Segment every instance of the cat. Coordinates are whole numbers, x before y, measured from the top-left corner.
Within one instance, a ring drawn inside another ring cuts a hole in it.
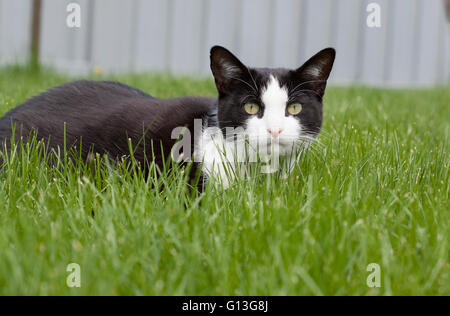
[[[215,46],[210,50],[210,63],[219,98],[199,97],[185,97],[166,99],[159,99],[140,90],[117,82],[81,80],[57,86],[29,99],[0,118],[0,139],[8,149],[14,128],[16,141],[20,136],[26,137],[35,131],[38,140],[45,139],[51,148],[76,148],[83,160],[87,160],[92,153],[105,154],[114,159],[129,155],[131,142],[134,159],[145,168],[152,161],[161,168],[165,161],[171,158],[173,148],[178,140],[172,134],[176,128],[185,127],[190,134],[202,136],[190,138],[189,145],[193,148],[192,155],[195,161],[191,179],[199,170],[204,179],[212,178],[227,188],[233,179],[225,168],[236,157],[242,162],[254,156],[297,156],[302,149],[318,135],[322,122],[322,101],[327,81],[335,59],[335,50],[330,47],[319,52],[297,69],[248,68],[225,47]],[[248,142],[235,140],[242,136],[255,144],[257,149],[248,150]],[[195,123],[195,119],[202,120],[199,128]],[[287,168],[289,172],[293,165],[291,161]],[[192,157],[184,157],[185,162]]]

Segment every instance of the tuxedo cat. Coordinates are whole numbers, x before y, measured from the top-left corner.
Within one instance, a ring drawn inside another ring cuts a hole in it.
[[[172,136],[174,129],[184,126],[191,135],[201,135],[189,139],[196,167],[207,178],[213,178],[227,187],[235,174],[230,175],[226,168],[237,159],[241,163],[257,157],[289,156],[295,158],[307,144],[315,138],[320,131],[322,120],[322,99],[335,56],[335,51],[331,48],[322,50],[297,69],[248,68],[224,47],[216,46],[211,49],[210,59],[212,72],[218,92],[218,98],[186,97],[167,99],[156,98],[139,90],[117,82],[78,81],[61,85],[50,89],[40,95],[31,98],[6,114],[0,121],[0,138],[8,148],[14,127],[16,141],[19,136],[28,137],[33,130],[39,139],[44,139],[53,148],[69,147],[78,151],[83,159],[87,159],[90,153],[106,154],[113,160],[130,154],[129,146],[131,142],[134,158],[144,167],[152,160],[160,167],[171,157],[171,150],[178,140]],[[195,119],[201,119],[200,131],[195,130]],[[296,159],[292,159],[286,168],[290,170]]]
[[[274,160],[285,157],[283,164],[270,165],[264,172],[272,172],[280,169],[286,175],[291,171],[301,151],[307,147],[319,133],[322,122],[322,101],[327,81],[335,59],[335,50],[331,48],[324,49],[311,58],[299,68],[294,70],[279,68],[275,69],[263,68],[249,68],[242,63],[231,53],[222,47],[215,46],[211,50],[211,67],[218,93],[218,106],[213,109],[218,112],[216,121],[211,124],[217,128],[211,132],[204,132],[200,141],[196,143],[196,161],[203,161],[203,173],[218,180],[226,187],[237,174],[245,174],[246,162]]]

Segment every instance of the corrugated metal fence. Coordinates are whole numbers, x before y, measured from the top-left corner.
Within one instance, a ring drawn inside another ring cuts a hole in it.
[[[317,51],[328,46],[336,47],[338,53],[332,81],[340,84],[357,83],[378,85],[405,86],[443,84],[449,83],[450,71],[450,26],[446,20],[443,1],[437,0],[203,0],[43,0],[40,33],[40,58],[42,62],[72,73],[87,73],[97,66],[106,71],[119,72],[140,71],[169,71],[175,73],[205,75],[209,73],[209,49],[212,45],[219,44],[231,49],[246,63],[253,66],[277,66],[296,67]],[[27,58],[30,44],[32,0],[0,0],[0,63],[21,62]],[[66,24],[67,13],[66,8],[71,1],[81,5],[81,28],[69,28]],[[381,28],[370,28],[366,25],[367,5],[373,1],[381,6]]]

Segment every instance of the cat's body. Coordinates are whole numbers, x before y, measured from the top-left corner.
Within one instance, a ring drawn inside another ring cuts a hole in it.
[[[90,152],[108,155],[112,158],[119,158],[130,154],[130,141],[134,151],[134,158],[143,165],[153,158],[158,166],[171,155],[171,150],[177,140],[172,133],[176,128],[187,127],[190,135],[189,142],[192,150],[186,151],[196,160],[196,165],[201,164],[204,176],[218,179],[227,187],[230,180],[224,166],[237,159],[241,163],[257,156],[268,158],[275,156],[294,156],[293,162],[304,145],[308,143],[319,133],[322,121],[322,98],[334,58],[334,50],[328,48],[318,53],[297,70],[256,68],[248,68],[226,49],[216,46],[211,51],[211,67],[220,98],[189,97],[166,99],[158,99],[137,89],[116,82],[79,81],[61,85],[32,98],[6,114],[0,121],[0,140],[8,144],[12,134],[12,126],[15,126],[15,135],[25,137],[35,130],[38,138],[48,140],[51,148],[56,148],[65,146],[80,149],[82,158],[87,159]],[[201,124],[195,124],[195,119],[200,120]],[[207,127],[215,127],[212,133]],[[286,168],[292,169],[292,161]],[[249,141],[252,145],[249,152],[248,147]]]
[[[204,118],[213,108],[217,100],[213,98],[199,97],[187,97],[167,99],[158,99],[139,90],[119,83],[111,82],[77,81],[58,86],[28,100],[23,104],[13,109],[0,119],[0,136],[2,140],[8,140],[11,136],[13,124],[15,128],[15,139],[20,135],[27,137],[35,130],[38,139],[44,139],[49,142],[50,147],[54,148],[66,146],[80,151],[82,159],[87,160],[89,153],[107,154],[112,158],[118,158],[130,154],[129,139],[134,151],[134,158],[144,166],[147,158],[152,159],[152,155],[158,165],[162,165],[163,159],[168,159],[170,151],[176,140],[171,138],[172,130],[179,126],[185,126],[193,132],[195,118]]]

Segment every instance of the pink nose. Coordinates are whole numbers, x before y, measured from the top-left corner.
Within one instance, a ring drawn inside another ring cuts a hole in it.
[[[283,129],[268,129],[268,131],[267,129],[268,133],[272,135],[272,137],[276,138],[277,137],[282,133]]]

